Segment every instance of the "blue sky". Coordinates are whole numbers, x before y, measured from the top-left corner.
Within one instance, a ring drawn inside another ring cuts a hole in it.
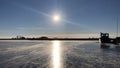
[[[120,19],[120,0],[0,0],[0,38],[13,37],[17,35],[27,36],[29,37],[46,35],[47,36],[51,36],[55,37],[57,35],[62,35],[63,37],[67,35],[69,36],[73,35],[73,38],[76,34],[79,37],[85,35],[89,37],[92,37],[87,35],[94,34],[91,36],[97,35],[101,32],[108,32],[112,34],[115,34],[116,32],[116,26],[117,16],[118,18],[118,22]],[[58,13],[61,17],[61,19],[60,21],[56,23],[52,18],[54,13]],[[119,26],[120,27],[120,23]],[[119,29],[120,32],[120,28]]]

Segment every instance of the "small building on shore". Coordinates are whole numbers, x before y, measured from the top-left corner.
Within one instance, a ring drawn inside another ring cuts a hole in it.
[[[111,43],[116,44],[120,43],[120,37],[112,38],[109,37],[109,33],[100,33],[100,39],[101,43]]]

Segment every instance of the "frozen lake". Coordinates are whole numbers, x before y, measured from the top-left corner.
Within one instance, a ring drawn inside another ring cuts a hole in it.
[[[0,68],[120,68],[120,48],[117,48],[111,44],[111,47],[109,48],[100,48],[100,44],[96,41],[56,41],[37,41],[21,40],[23,41],[17,40],[1,40],[0,43]]]

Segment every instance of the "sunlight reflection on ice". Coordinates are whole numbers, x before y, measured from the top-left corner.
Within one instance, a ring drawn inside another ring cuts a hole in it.
[[[61,68],[60,59],[61,61],[60,52],[60,41],[56,41],[58,40],[54,41],[53,42],[53,53],[52,51],[53,55],[52,53],[53,57],[52,59],[53,61],[53,68]]]

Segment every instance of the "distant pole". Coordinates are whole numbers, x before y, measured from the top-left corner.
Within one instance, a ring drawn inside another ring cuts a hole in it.
[[[118,37],[118,16],[117,19],[117,24],[116,27],[117,25],[116,37]]]

